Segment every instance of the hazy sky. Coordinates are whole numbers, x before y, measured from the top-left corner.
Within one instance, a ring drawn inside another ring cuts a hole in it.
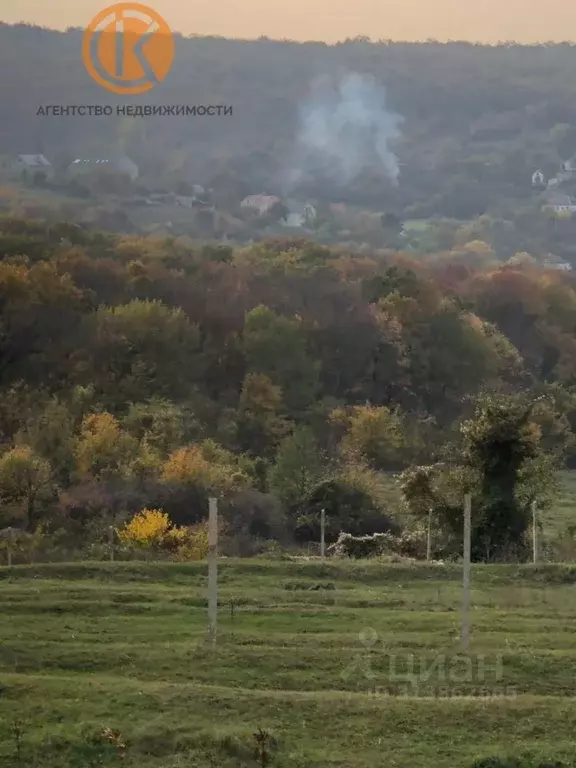
[[[330,42],[364,34],[374,39],[387,38],[408,40],[434,38],[439,40],[464,39],[494,42],[509,40],[524,42],[576,40],[576,2],[572,0],[447,0],[288,0],[213,0],[194,2],[187,0],[143,0],[162,14],[172,28],[186,34],[192,33],[254,38],[262,35],[299,40],[324,40]],[[26,21],[57,28],[69,26],[85,26],[98,11],[111,4],[113,0],[0,0],[0,20],[6,22]]]

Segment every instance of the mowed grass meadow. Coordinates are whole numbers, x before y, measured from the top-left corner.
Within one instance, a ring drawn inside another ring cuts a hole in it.
[[[223,559],[220,564],[219,634],[216,649],[207,644],[207,564],[127,563],[43,565],[0,568],[0,767],[83,768],[117,766],[148,768],[251,768],[257,729],[267,732],[273,766],[300,768],[365,768],[378,766],[462,768],[489,756],[509,756],[574,765],[574,683],[576,679],[576,567],[559,565],[473,566],[472,577],[471,648],[463,657],[460,642],[461,568],[455,565],[305,560]]]

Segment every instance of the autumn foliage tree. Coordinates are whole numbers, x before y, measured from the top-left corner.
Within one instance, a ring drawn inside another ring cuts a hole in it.
[[[111,413],[103,412],[87,415],[81,424],[79,437],[75,449],[78,476],[87,479],[107,479],[117,477],[126,477],[130,475],[132,467],[138,456],[139,448],[139,442],[122,429],[117,419]]]

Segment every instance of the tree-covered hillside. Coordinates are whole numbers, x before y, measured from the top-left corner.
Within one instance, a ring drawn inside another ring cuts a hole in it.
[[[390,251],[360,257],[302,240],[272,240],[246,247],[187,245],[172,239],[134,238],[95,232],[70,224],[52,225],[6,218],[0,222],[0,354],[0,489],[2,521],[29,529],[45,523],[78,536],[81,530],[150,506],[167,510],[175,521],[193,523],[204,515],[206,494],[216,492],[234,500],[233,524],[264,538],[316,539],[317,511],[324,505],[331,509],[330,537],[343,530],[360,533],[398,529],[400,510],[391,504],[384,473],[404,469],[407,512],[419,516],[427,493],[449,528],[453,500],[467,487],[476,487],[484,505],[494,489],[508,495],[506,503],[524,508],[532,498],[547,499],[549,469],[572,461],[576,422],[576,283],[572,275],[523,263],[473,262],[459,254],[441,254],[422,263]],[[509,450],[516,456],[513,475],[498,477],[488,493],[486,484]],[[413,475],[420,464],[434,464],[439,475]],[[442,466],[453,467],[446,481]]]
[[[388,108],[403,117],[402,136],[393,146],[401,164],[401,184],[395,188],[381,172],[366,172],[342,189],[316,179],[303,192],[327,199],[343,199],[380,210],[410,211],[415,216],[439,215],[466,219],[488,212],[501,214],[529,203],[532,195],[531,176],[538,167],[550,176],[576,152],[575,110],[576,54],[571,45],[489,47],[462,43],[409,44],[355,40],[335,45],[265,40],[252,41],[177,37],[175,64],[164,83],[145,96],[132,98],[129,103],[233,105],[233,116],[180,118],[50,117],[36,115],[39,105],[127,103],[106,93],[90,79],[81,62],[81,29],[62,33],[33,27],[1,25],[0,30],[0,65],[9,75],[0,86],[0,153],[33,152],[40,147],[50,155],[123,149],[140,164],[143,174],[156,179],[172,173],[222,189],[236,188],[239,195],[274,187],[283,170],[290,165],[298,127],[299,111],[316,76],[355,73],[372,76],[386,88]]]

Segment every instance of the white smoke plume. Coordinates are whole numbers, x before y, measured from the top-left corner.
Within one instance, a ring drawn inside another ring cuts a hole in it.
[[[285,186],[292,188],[319,171],[340,184],[346,184],[355,179],[364,169],[377,167],[394,184],[398,184],[399,170],[398,160],[391,148],[392,142],[401,136],[402,116],[388,110],[386,103],[386,91],[371,76],[349,73],[335,82],[332,78],[322,77],[312,83],[309,96],[300,108],[299,126],[292,163],[285,176]]]

